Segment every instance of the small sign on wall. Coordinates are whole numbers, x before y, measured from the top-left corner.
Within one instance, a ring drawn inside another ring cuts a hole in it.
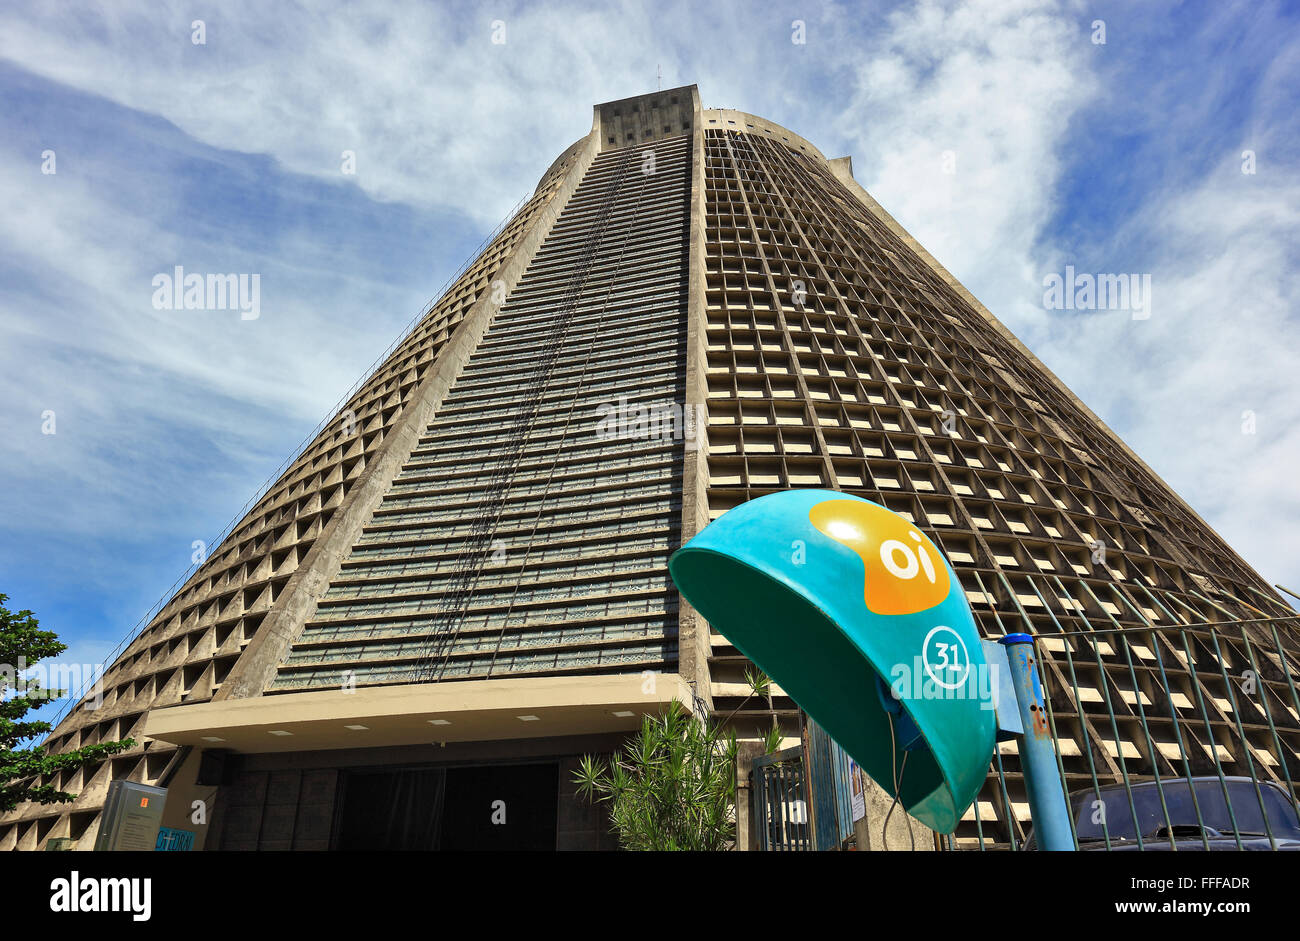
[[[195,835],[193,831],[164,827],[160,827],[155,846],[155,851],[189,851],[193,850]]]
[[[96,851],[153,851],[156,847],[167,793],[166,789],[124,780],[115,780],[110,784],[102,819],[95,846]]]

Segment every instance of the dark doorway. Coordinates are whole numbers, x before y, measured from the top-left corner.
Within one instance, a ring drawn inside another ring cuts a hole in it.
[[[558,763],[362,771],[347,772],[339,816],[337,848],[344,851],[407,850],[555,850],[557,837]]]
[[[438,848],[439,827],[441,822],[446,773],[443,769],[348,773],[346,777],[337,848],[346,851],[383,850],[432,850]]]
[[[557,839],[558,764],[548,763],[531,765],[500,765],[452,768],[447,771],[441,847],[446,850],[516,850],[555,851]]]

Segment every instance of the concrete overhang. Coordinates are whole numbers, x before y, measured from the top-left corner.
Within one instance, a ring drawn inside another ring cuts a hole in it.
[[[690,708],[693,698],[690,688],[679,674],[658,674],[651,678],[635,674],[612,676],[573,676],[445,682],[362,688],[349,692],[337,689],[192,704],[152,710],[143,734],[172,744],[257,753],[567,736],[631,731],[639,727],[643,714],[660,712],[676,699]]]

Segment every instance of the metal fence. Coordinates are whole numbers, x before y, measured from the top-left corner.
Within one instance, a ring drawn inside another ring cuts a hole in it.
[[[1300,712],[1295,651],[1284,646],[1275,622],[1263,619],[1200,627],[1100,628],[1038,636],[1036,646],[1060,775],[1070,797],[1073,833],[1080,849],[1162,850],[1275,849],[1300,844]],[[987,783],[955,835],[945,841],[950,848],[1034,849],[1023,775],[1015,740],[999,744]]]
[[[1174,626],[1192,619],[1166,598],[1151,593],[1118,614],[1143,617],[1145,627],[1092,623],[1082,607],[1063,625],[1045,599],[1036,619],[1000,625],[1007,631],[1032,627],[1059,772],[1070,801],[1075,844],[1082,850],[1251,850],[1300,849],[1300,665],[1293,617],[1225,618],[1221,622]],[[754,762],[755,817],[761,849],[837,849],[852,828],[847,755],[814,723],[807,722],[803,745]],[[1026,787],[1016,740],[998,743],[985,785],[953,835],[942,838],[939,845],[950,850],[1034,850]],[[1044,610],[1058,630],[1044,631]],[[1094,611],[1111,612],[1099,599]]]

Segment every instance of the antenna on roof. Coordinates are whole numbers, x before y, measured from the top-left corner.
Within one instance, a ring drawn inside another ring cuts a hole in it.
[[[657,70],[658,90],[662,90],[662,71],[661,66],[657,66]]]

